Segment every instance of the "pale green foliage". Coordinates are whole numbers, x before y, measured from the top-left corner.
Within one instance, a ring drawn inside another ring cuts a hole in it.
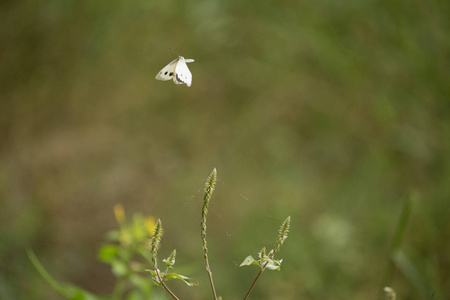
[[[69,284],[62,284],[58,282],[47,272],[31,250],[26,251],[30,260],[41,275],[52,287],[66,299],[76,300],[80,299],[91,300],[134,299],[138,300],[155,299],[161,299],[153,293],[153,285],[144,271],[146,266],[153,260],[146,245],[150,237],[151,228],[154,224],[154,220],[150,217],[145,217],[140,214],[134,214],[132,218],[128,221],[124,218],[118,219],[119,229],[110,231],[106,235],[107,242],[102,245],[98,252],[98,259],[104,263],[110,265],[112,274],[115,276],[116,280],[112,294],[103,296],[95,295],[79,287]]]
[[[163,258],[163,262],[165,262],[167,266],[167,267],[172,268],[175,263],[176,253],[176,249],[174,249],[170,256],[168,258],[164,259]]]
[[[266,255],[264,247],[258,254],[259,259],[255,260],[251,255],[245,258],[243,262],[240,265],[240,267],[249,265],[253,264],[259,266],[260,270],[268,269],[271,270],[280,270],[282,259],[278,260],[272,259],[270,255]]]
[[[199,284],[193,280],[193,279],[186,276],[181,275],[176,273],[168,273],[170,274],[166,274],[162,279],[163,281],[161,282],[164,282],[171,279],[175,279],[183,281],[186,285],[191,286],[195,286]],[[153,283],[158,286],[161,286],[161,283],[158,277],[158,275],[156,271],[152,270],[145,270],[153,275],[152,278]]]
[[[249,265],[254,264],[259,266],[261,271],[264,271],[265,269],[274,270],[280,270],[282,259],[278,260],[273,259],[273,257],[279,250],[281,246],[287,238],[290,226],[290,217],[287,217],[280,227],[278,236],[275,244],[273,249],[267,254],[264,246],[258,254],[259,259],[255,260],[251,255],[245,258],[243,262],[240,265],[240,267]]]
[[[158,254],[163,234],[163,227],[160,219],[155,223],[153,218],[144,218],[139,215],[135,215],[129,224],[126,220],[125,213],[122,205],[115,205],[115,216],[121,230],[108,232],[107,236],[111,243],[103,245],[98,254],[101,261],[111,265],[112,273],[117,277],[117,285],[111,297],[99,297],[72,285],[61,285],[48,274],[31,251],[28,251],[28,256],[43,277],[48,281],[50,285],[67,299],[83,299],[87,300],[116,299],[126,297],[126,299],[153,299],[151,281],[156,286],[161,286],[175,299],[180,299],[167,287],[166,282],[170,280],[179,280],[190,286],[195,286],[199,284],[191,278],[177,273],[168,273],[169,270],[174,268],[176,260],[176,249],[166,258],[162,260],[166,264],[166,269],[163,273],[158,267]],[[274,248],[267,253],[264,246],[259,253],[256,261],[251,255],[245,259],[240,266],[255,264],[260,267],[260,273],[266,269],[273,270],[280,270],[282,259],[277,260],[273,257],[287,238],[290,224],[290,216],[282,223]],[[215,168],[208,178],[205,184],[201,224],[201,235],[206,266],[213,294],[214,299],[223,299],[216,294],[208,259],[206,237],[206,219],[210,200],[214,191],[217,179],[217,172]],[[141,262],[132,260],[136,253],[145,259],[148,264],[153,263],[154,270],[146,269]],[[144,272],[148,272],[153,276],[150,281],[140,275]],[[258,275],[245,298],[247,298],[256,281]],[[149,244],[149,232],[152,232]]]
[[[190,278],[186,276],[175,273],[167,273],[169,269],[172,269],[175,264],[176,254],[176,249],[173,250],[169,257],[163,260],[167,268],[163,275],[158,268],[157,255],[163,233],[162,223],[160,219],[158,219],[155,228],[154,227],[151,243],[152,263],[153,261],[154,270],[147,269],[146,271],[152,273],[152,280],[155,285],[159,286],[163,285],[166,290],[177,300],[176,296],[169,290],[169,288],[163,283],[171,279],[181,280],[189,286],[199,285]]]
[[[280,270],[282,259],[278,260],[273,259],[276,252],[278,252],[281,246],[287,238],[290,226],[290,217],[287,217],[280,227],[278,236],[275,244],[272,250],[267,254],[264,246],[258,254],[259,259],[255,260],[252,256],[248,256],[241,264],[240,267],[255,264],[259,266],[260,270],[253,282],[244,298],[244,300],[248,298],[257,281],[262,273],[265,269],[274,270]]]

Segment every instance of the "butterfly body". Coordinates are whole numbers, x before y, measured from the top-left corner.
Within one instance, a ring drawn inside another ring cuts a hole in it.
[[[192,83],[192,75],[190,71],[187,66],[187,63],[193,62],[193,59],[186,59],[180,55],[179,57],[171,62],[166,66],[156,75],[156,79],[159,80],[165,81],[173,79],[176,84],[186,84],[189,88]]]

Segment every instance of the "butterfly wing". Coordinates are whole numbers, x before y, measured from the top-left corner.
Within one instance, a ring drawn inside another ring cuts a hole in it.
[[[175,71],[175,75],[173,79],[176,84],[185,84],[189,87],[191,86],[192,80],[192,75],[190,71],[187,66],[185,59],[182,57],[180,57],[178,63],[176,64]]]
[[[174,78],[175,73],[175,69],[179,60],[179,57],[171,62],[166,66],[156,75],[156,79],[166,81],[171,79]]]

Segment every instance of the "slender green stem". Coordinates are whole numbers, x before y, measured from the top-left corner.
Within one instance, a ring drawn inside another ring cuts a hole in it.
[[[209,264],[208,258],[206,255],[205,260],[206,268],[210,282],[211,287],[212,289],[213,295],[215,300],[217,300],[217,295],[215,289],[213,280],[212,275],[212,273]]]
[[[270,262],[266,262],[263,266],[259,273],[257,275],[253,282],[244,298],[244,300],[246,300],[250,294],[260,276],[265,269],[267,265]],[[272,253],[269,257],[272,259],[274,257],[275,253],[273,250]]]
[[[163,279],[162,279],[159,271],[156,267],[155,271],[159,280],[159,281],[161,284],[170,295],[175,299],[179,300],[179,299],[167,286],[163,281]]]
[[[174,299],[179,300],[179,299],[167,286],[164,282],[162,284],[163,286],[166,290]]]
[[[268,263],[267,261],[266,263],[257,275],[245,296],[244,299],[245,300],[247,299],[255,285],[260,276],[266,267]]]
[[[204,254],[206,268],[212,290],[213,294],[215,300],[217,300],[217,296],[214,285],[211,269],[209,264],[208,255],[208,251],[206,237],[206,232],[207,228],[206,223],[208,208],[209,202],[211,198],[213,191],[214,191],[217,178],[217,172],[215,168],[214,169],[208,178],[205,185],[204,194],[204,201],[202,210],[201,227],[201,237],[203,245],[202,247]]]
[[[165,278],[167,275],[169,268],[170,267],[167,267],[163,275],[163,280],[165,280]]]
[[[418,196],[417,194],[412,192],[408,195],[404,201],[403,207],[395,228],[395,231],[388,254],[389,258],[385,273],[382,279],[381,285],[378,294],[378,299],[384,299],[383,287],[390,285],[394,276],[395,268],[395,263],[392,259],[393,255],[398,252],[401,248],[402,241],[404,237],[405,232],[411,217],[414,204],[417,200]]]
[[[169,289],[165,283],[162,283],[163,286],[166,290],[174,299],[179,300],[179,298]]]

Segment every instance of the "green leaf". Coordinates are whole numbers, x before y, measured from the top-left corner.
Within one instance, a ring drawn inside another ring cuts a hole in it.
[[[165,279],[177,279],[182,281],[189,286],[199,285],[198,284],[198,283],[194,281],[193,280],[193,279],[179,274],[173,273],[171,273],[166,275]]]
[[[152,282],[157,286],[161,286],[161,282],[160,284],[158,277],[157,279],[157,276],[153,276],[155,277],[152,277]]]
[[[149,272],[154,276],[156,276],[157,275],[155,271],[150,269],[145,269],[145,272]]]
[[[105,299],[94,295],[76,286],[66,284],[64,285],[60,285],[60,289],[58,292],[63,295],[66,299],[75,300],[96,300]]]
[[[147,282],[147,280],[140,276],[136,274],[131,274],[129,277],[130,282],[134,285],[139,287]]]
[[[141,300],[142,298],[141,294],[136,290],[131,290],[133,291],[130,291],[126,298],[126,300]]]
[[[137,213],[133,215],[133,218],[132,223],[130,229],[134,239],[139,242],[143,242],[148,236],[149,234],[146,229],[143,215]]]
[[[415,202],[417,202],[418,195],[415,193],[411,193],[408,197],[404,203],[401,215],[396,228],[396,231],[391,248],[391,253],[395,252],[396,250],[400,249],[401,244],[404,236],[405,231],[412,214],[413,207]]]
[[[117,242],[120,241],[120,231],[118,230],[113,230],[106,233],[106,239],[109,241]]]
[[[272,270],[278,270],[279,272],[282,260],[283,259],[279,260],[267,259],[263,261],[265,262],[260,264],[263,266],[265,266],[265,269]]]
[[[150,251],[148,251],[148,248],[143,246],[140,246],[136,248],[136,252],[142,256],[143,257],[144,257],[147,262],[151,265],[152,263],[152,256]]]
[[[266,255],[266,250],[264,246],[258,254],[258,258],[259,256],[260,260],[269,256]]]
[[[246,257],[242,263],[241,262],[240,267],[245,266],[247,266],[253,264],[260,266],[259,262],[257,261],[250,255],[251,256]]]
[[[144,271],[149,272],[152,274],[152,280],[155,285],[160,286],[161,284],[157,275],[157,272],[155,270],[147,269]]]
[[[111,261],[112,268],[112,272],[115,276],[119,277],[124,276],[128,274],[128,269],[126,264],[122,261],[115,259]]]
[[[167,266],[167,267],[172,268],[175,263],[176,251],[176,249],[175,249],[168,258],[164,259],[163,258],[163,262],[165,262]]]
[[[391,257],[394,263],[402,272],[409,280],[412,284],[417,290],[422,299],[433,300],[433,295],[432,290],[429,286],[422,275],[402,250],[398,250],[393,253]]]
[[[106,299],[103,297],[99,297],[94,295],[89,292],[82,289],[76,286],[67,284],[61,284],[56,281],[45,269],[35,255],[31,250],[27,249],[27,255],[33,265],[44,279],[50,286],[67,299],[72,300],[97,300]]]
[[[99,260],[105,263],[111,263],[112,261],[118,253],[118,246],[110,244],[104,244],[99,251],[97,256]]]
[[[152,291],[153,283],[149,281],[147,277],[144,277],[136,274],[132,274],[129,278],[130,282],[135,286],[135,289],[139,290],[142,295],[150,295]],[[146,298],[144,297],[144,299],[148,299]]]

